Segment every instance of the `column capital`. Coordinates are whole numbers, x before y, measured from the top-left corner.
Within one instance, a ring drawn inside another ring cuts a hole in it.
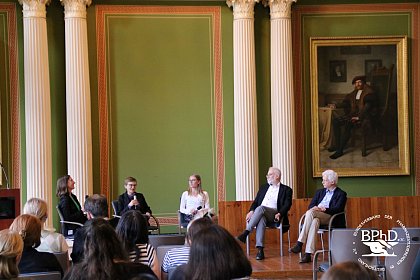
[[[23,14],[24,18],[46,18],[46,5],[50,5],[49,4],[51,0],[19,0],[19,2],[23,7]]]
[[[86,7],[92,4],[92,0],[60,0],[61,4],[64,6],[65,12],[65,18],[86,18]]]
[[[297,2],[297,0],[263,0],[263,2],[264,6],[268,6],[270,7],[270,11],[271,19],[290,18],[291,18],[291,6],[293,2]]]
[[[253,19],[254,17],[254,9],[255,3],[257,3],[261,0],[227,0],[226,2],[229,7],[233,7],[234,17],[234,19]]]

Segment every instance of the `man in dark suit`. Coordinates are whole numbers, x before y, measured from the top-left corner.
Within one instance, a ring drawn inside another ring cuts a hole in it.
[[[137,210],[149,217],[152,213],[152,212],[145,199],[144,195],[136,192],[137,182],[136,178],[131,177],[127,177],[124,181],[124,185],[126,192],[120,195],[118,199],[118,208],[117,212],[119,216],[130,210]]]
[[[338,180],[338,174],[332,170],[327,170],[322,173],[323,182],[322,180],[324,188],[317,191],[311,202],[305,215],[305,219],[297,243],[290,251],[294,253],[300,253],[303,245],[306,242],[305,254],[300,261],[300,263],[306,263],[311,262],[311,255],[315,250],[316,236],[320,225],[328,225],[331,216],[344,211],[347,198],[347,194],[337,186]],[[334,226],[339,227],[345,227],[345,220],[344,216],[339,216],[333,221],[335,222]]]
[[[250,208],[250,210],[246,217],[247,224],[246,229],[242,234],[237,237],[240,241],[245,243],[247,237],[255,226],[256,228],[256,246],[258,250],[256,258],[258,260],[264,259],[264,239],[266,226],[267,224],[277,222],[283,219],[283,225],[289,225],[288,217],[287,214],[291,207],[292,203],[292,189],[289,187],[280,183],[281,177],[281,172],[278,168],[270,167],[266,176],[267,178],[267,184],[262,185],[259,190],[255,199]]]

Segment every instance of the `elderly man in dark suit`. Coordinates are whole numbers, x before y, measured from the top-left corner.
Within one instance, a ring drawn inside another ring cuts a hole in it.
[[[280,183],[281,177],[281,172],[278,168],[270,167],[266,176],[267,178],[267,183],[261,186],[254,201],[251,206],[249,212],[246,216],[247,225],[245,231],[237,237],[240,241],[245,243],[247,237],[254,227],[256,227],[256,246],[258,250],[256,258],[258,260],[264,259],[264,240],[266,225],[269,223],[279,222],[283,218],[283,225],[289,225],[288,217],[287,214],[291,207],[292,203],[292,189],[289,187]]]
[[[328,105],[331,107],[344,108],[345,115],[333,119],[333,124],[335,145],[327,150],[331,152],[335,151],[335,153],[329,156],[332,159],[336,159],[340,157],[344,154],[344,149],[351,136],[352,130],[355,127],[361,127],[366,132],[371,129],[376,116],[377,116],[377,97],[372,87],[366,84],[366,76],[357,76],[352,79],[352,84],[354,84],[354,89],[351,93],[347,94],[342,103],[336,105],[332,104]],[[366,156],[366,154],[362,154],[362,156]]]
[[[311,202],[305,215],[305,220],[296,245],[290,249],[291,252],[296,253],[300,253],[303,245],[306,242],[305,254],[300,261],[300,263],[306,263],[311,262],[311,254],[315,252],[316,236],[320,225],[328,225],[331,216],[344,211],[348,194],[337,186],[338,180],[338,174],[332,170],[327,170],[322,173],[323,181],[322,181],[324,188],[317,191]],[[345,227],[345,220],[344,216],[339,216],[334,221],[336,227]]]

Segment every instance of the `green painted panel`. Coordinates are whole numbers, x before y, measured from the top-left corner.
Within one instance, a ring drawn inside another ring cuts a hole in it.
[[[321,178],[312,178],[311,133],[310,81],[309,76],[310,67],[309,56],[309,42],[310,37],[336,37],[359,36],[389,36],[406,35],[410,37],[412,32],[411,27],[411,14],[403,12],[396,12],[392,13],[369,13],[335,14],[308,14],[302,15],[302,34],[303,70],[304,114],[305,142],[306,173],[305,184],[308,187],[306,196],[312,196],[316,188],[322,187]],[[339,185],[348,192],[349,196],[375,196],[410,195],[415,194],[414,185],[414,175],[409,176],[375,177],[364,177],[340,178]],[[410,91],[408,99],[412,98]]]
[[[216,197],[215,126],[214,121],[214,88],[212,40],[212,18],[208,16],[176,16],[172,15],[152,16],[121,16],[107,16],[108,73],[112,132],[112,142],[113,198],[123,191],[122,180],[127,176],[135,176],[139,181],[139,190],[145,194],[149,203],[158,215],[175,214],[179,206],[179,197],[186,188],[188,176],[193,173],[201,174],[203,186],[210,194],[211,204],[215,207]]]

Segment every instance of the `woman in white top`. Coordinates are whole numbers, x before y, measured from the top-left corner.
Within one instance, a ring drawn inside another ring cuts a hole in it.
[[[44,229],[44,224],[48,217],[47,210],[47,204],[44,200],[37,198],[31,198],[26,202],[23,210],[24,214],[28,214],[33,215],[40,219],[42,224],[41,237],[41,245],[35,249],[41,252],[59,253],[68,251],[68,246],[66,241],[63,235],[55,232]]]
[[[186,224],[194,219],[203,216],[197,214],[204,214],[208,212],[210,208],[208,192],[202,190],[201,182],[201,178],[199,174],[194,174],[189,177],[188,183],[189,181],[189,187],[187,191],[183,192],[180,203],[180,212],[185,215],[182,215],[184,221],[181,220],[182,223]]]

